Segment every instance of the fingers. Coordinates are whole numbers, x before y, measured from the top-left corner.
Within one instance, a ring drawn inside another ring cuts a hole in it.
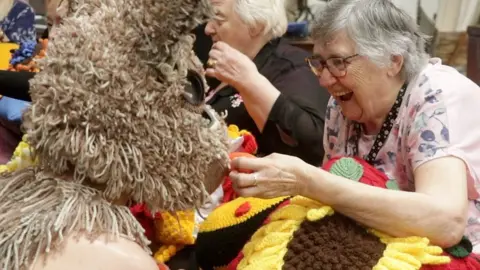
[[[222,56],[223,52],[217,49],[213,48],[212,48],[209,53],[209,58],[213,60],[217,60],[222,59]]]
[[[218,42],[213,43],[212,48],[213,49],[223,50],[229,48],[229,45],[224,42],[220,41],[216,41]]]
[[[260,191],[259,193],[259,189],[256,187],[238,188],[237,189],[234,185],[234,189],[236,193],[237,193],[239,197],[247,198],[252,197],[262,197]]]
[[[231,165],[232,170],[241,171],[258,171],[265,167],[270,166],[270,162],[268,159],[260,158],[253,158],[239,157],[232,160],[230,165]]]
[[[258,197],[261,193],[261,187],[258,186],[258,179],[256,173],[250,173],[250,174],[235,172],[237,171],[232,171],[229,176],[233,184],[233,188],[237,194],[241,197]]]
[[[205,75],[211,77],[215,77],[213,78],[221,79],[217,77],[217,73],[215,69],[213,68],[207,68],[205,71]]]
[[[229,175],[230,178],[233,184],[237,189],[241,189],[245,188],[258,186],[259,178],[258,174],[256,173],[241,173],[237,171],[231,171]]]

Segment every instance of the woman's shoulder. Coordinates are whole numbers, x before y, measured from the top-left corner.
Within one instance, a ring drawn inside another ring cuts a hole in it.
[[[262,62],[262,58],[266,60],[264,65],[260,67],[260,72],[268,77],[272,77],[283,76],[288,73],[300,70],[313,78],[314,77],[304,59],[309,56],[309,52],[291,45],[283,38],[279,38],[267,43],[257,56],[256,62]]]
[[[434,93],[442,94],[445,97],[452,95],[457,96],[467,96],[469,95],[480,96],[480,87],[472,81],[452,67],[442,64],[441,60],[437,58],[432,58],[423,70],[412,82],[412,88],[411,93],[415,96],[428,96]]]

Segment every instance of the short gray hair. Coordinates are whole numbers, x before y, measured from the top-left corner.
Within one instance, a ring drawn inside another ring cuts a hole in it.
[[[285,34],[288,24],[284,0],[235,0],[234,9],[244,23],[251,27],[255,27],[259,25],[264,26],[264,34],[272,38],[280,37]]]
[[[402,70],[402,74],[408,82],[419,73],[426,64],[429,57],[425,50],[426,36],[421,33],[413,18],[404,11],[397,7],[389,0],[331,0],[317,15],[312,27],[312,36],[315,41],[327,41],[341,31],[345,31],[349,37],[356,43],[357,49],[357,53],[367,56],[375,63],[380,66],[388,66],[391,62],[392,55],[401,55],[404,59],[404,64]]]

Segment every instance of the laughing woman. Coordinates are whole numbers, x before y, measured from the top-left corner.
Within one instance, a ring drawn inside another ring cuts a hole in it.
[[[339,156],[359,156],[386,174],[391,180],[392,189],[384,190],[354,182],[309,165],[293,157],[275,154],[265,158],[253,159],[239,158],[231,162],[234,170],[230,175],[241,196],[273,197],[285,195],[301,195],[323,202],[360,223],[395,236],[417,235],[429,238],[436,244],[445,247],[454,246],[465,235],[474,243],[474,252],[480,253],[480,203],[479,199],[480,183],[480,119],[477,112],[480,107],[480,87],[450,67],[443,65],[439,59],[430,59],[424,50],[425,40],[410,16],[389,1],[379,0],[331,0],[313,25],[314,55],[308,60],[321,85],[327,88],[332,97],[329,103],[326,116],[324,146],[327,158]],[[251,169],[252,174],[237,173]]]

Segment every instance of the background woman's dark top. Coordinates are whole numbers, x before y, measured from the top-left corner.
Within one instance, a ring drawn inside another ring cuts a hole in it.
[[[326,106],[329,98],[328,92],[320,87],[318,80],[310,70],[304,59],[309,55],[307,51],[291,46],[284,38],[273,40],[264,46],[253,60],[261,74],[265,76],[281,93],[271,111],[263,132],[259,131],[255,123],[248,113],[237,91],[229,86],[222,89],[207,102],[219,113],[227,112],[226,123],[236,125],[241,129],[246,129],[253,133],[257,139],[259,146],[259,155],[267,155],[275,152],[296,156],[313,165],[318,165],[322,162],[324,153],[323,148],[323,132]],[[194,49],[201,60],[205,63],[208,59],[208,53],[212,44],[210,38],[204,34],[204,26],[200,26],[196,31],[197,40]],[[208,79],[211,89],[215,89],[220,83],[216,80]]]

